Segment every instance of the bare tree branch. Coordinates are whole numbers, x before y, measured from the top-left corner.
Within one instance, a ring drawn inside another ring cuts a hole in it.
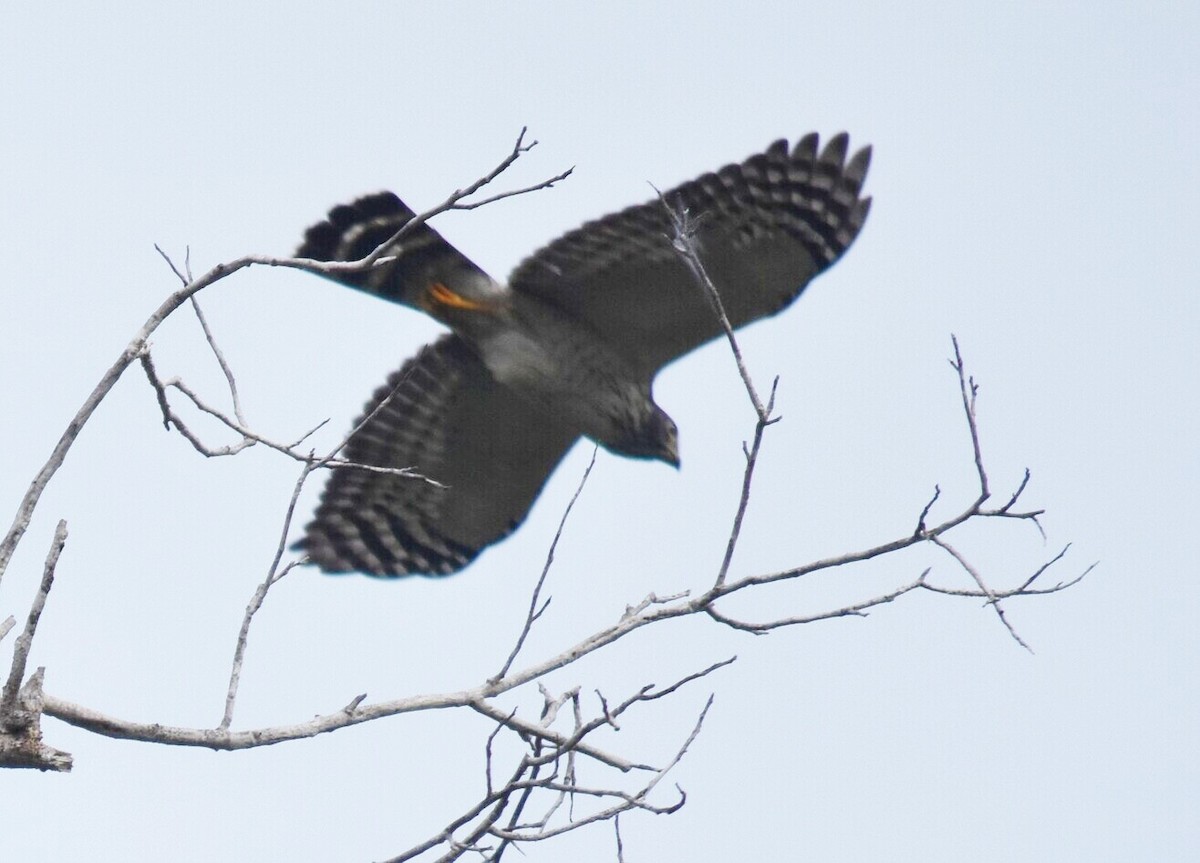
[[[10,674],[0,696],[0,767],[16,767],[65,772],[72,769],[71,755],[42,744],[40,721],[44,706],[42,686],[45,668],[39,668],[23,686],[27,661],[37,627],[52,585],[58,560],[67,540],[67,523],[60,519],[47,556],[39,589],[31,605],[25,628],[15,643]],[[0,639],[11,628],[6,620],[0,627]]]
[[[589,736],[604,727],[618,728],[620,718],[631,706],[671,695],[683,684],[707,675],[732,660],[716,663],[661,690],[647,685],[614,706],[598,692],[599,711],[591,719],[580,716],[578,687],[556,698],[543,690],[542,718],[525,720],[514,708],[496,705],[496,697],[531,683],[541,686],[546,676],[650,624],[701,613],[732,629],[753,633],[838,617],[859,617],[875,606],[890,603],[918,589],[954,597],[981,598],[993,605],[1010,634],[1023,644],[998,604],[1009,597],[1046,594],[1067,588],[1089,572],[1051,588],[1034,588],[1035,580],[1065,555],[1065,548],[1016,588],[994,589],[986,584],[981,574],[943,538],[970,519],[994,515],[1031,520],[1036,514],[1011,511],[1028,482],[1027,477],[1001,510],[984,510],[982,494],[957,514],[931,526],[925,523],[941,490],[923,506],[916,532],[873,547],[783,571],[715,581],[707,591],[694,596],[686,592],[663,598],[652,593],[611,624],[553,656],[514,670],[514,665],[529,632],[548,608],[540,599],[553,554],[553,546],[532,597],[517,644],[499,673],[473,689],[368,704],[361,694],[342,709],[296,725],[234,731],[230,729],[236,680],[232,674],[226,713],[217,729],[189,729],[127,722],[45,695],[45,713],[101,734],[144,741],[222,749],[248,748],[312,736],[391,715],[424,710],[466,707],[496,723],[488,742],[487,786],[484,797],[444,829],[394,860],[408,860],[440,846],[445,860],[456,860],[468,852],[496,861],[515,843],[539,841],[630,811],[671,812],[687,798],[662,806],[647,802],[646,796],[667,769],[632,760],[589,742]],[[973,577],[973,588],[965,589],[930,584],[927,570],[916,579],[873,598],[808,615],[787,615],[764,621],[742,621],[716,609],[718,600],[755,587],[871,559],[926,542],[937,544]],[[635,790],[580,784],[575,778],[575,755],[621,772],[649,772],[652,780]],[[530,748],[499,788],[493,786],[491,741],[500,730],[517,735]],[[275,578],[270,573],[247,609],[235,656],[235,670],[244,651],[249,622]],[[574,728],[568,733],[549,727],[569,700],[575,712]],[[543,813],[532,821],[522,818],[536,794],[551,795]],[[975,416],[969,399],[963,406],[973,450],[980,452]],[[754,465],[766,424],[756,422],[756,441],[747,451],[747,466]],[[580,814],[576,811],[575,800],[610,801]],[[743,512],[748,493],[745,481],[738,509]],[[281,545],[269,572],[275,573],[281,561]],[[310,461],[303,470],[316,469]]]
[[[14,644],[13,660],[9,675],[0,697],[0,720],[6,724],[17,708],[19,690],[25,675],[26,663],[36,630],[53,582],[58,559],[65,545],[68,534],[66,520],[60,520],[56,528],[54,538],[47,556],[39,589],[30,608],[25,628]]]
[[[9,717],[7,722],[0,725],[0,767],[35,769],[43,771],[70,772],[73,766],[73,760],[70,754],[43,744],[39,721],[43,711],[43,690],[44,668],[39,667],[21,688],[18,697],[19,708],[16,717]]]

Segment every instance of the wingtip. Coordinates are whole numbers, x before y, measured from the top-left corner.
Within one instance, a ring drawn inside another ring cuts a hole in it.
[[[873,151],[871,145],[865,145],[856,152],[846,166],[844,173],[847,179],[854,183],[856,188],[860,188],[864,182],[869,169]]]
[[[810,132],[799,139],[794,146],[792,153],[793,160],[798,161],[811,161],[815,160],[819,143],[819,135],[815,132]]]
[[[830,138],[821,152],[818,160],[824,164],[840,167],[844,164],[849,144],[849,134],[843,130]]]

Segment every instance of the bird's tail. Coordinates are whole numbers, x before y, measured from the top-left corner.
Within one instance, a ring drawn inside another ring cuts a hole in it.
[[[309,228],[295,256],[325,262],[352,262],[362,260],[383,246],[378,262],[367,269],[326,274],[331,279],[392,301],[428,310],[430,301],[449,295],[467,302],[482,300],[497,287],[491,278],[426,223],[419,223],[405,230],[416,214],[392,192],[381,192],[359,198],[350,204],[333,207],[326,220]]]

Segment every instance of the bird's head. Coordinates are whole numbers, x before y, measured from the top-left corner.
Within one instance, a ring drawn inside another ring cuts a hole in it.
[[[680,465],[678,450],[678,429],[675,422],[660,408],[651,402],[651,411],[643,417],[637,425],[628,429],[625,434],[615,445],[610,444],[608,448],[622,455],[660,460],[678,469]]]

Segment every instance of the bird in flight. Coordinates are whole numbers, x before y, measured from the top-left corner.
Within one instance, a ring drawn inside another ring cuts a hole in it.
[[[699,254],[734,328],[781,311],[850,247],[867,218],[871,198],[860,196],[872,152],[865,146],[847,160],[848,136],[842,132],[821,147],[815,133],[790,146],[782,139],[747,160],[683,184],[655,200],[594,220],[558,238],[520,263],[504,285],[494,280],[424,223],[382,251],[392,260],[364,271],[331,275],[335,281],[425,312],[451,330],[403,364],[369,400],[342,455],[353,463],[413,470],[437,482],[343,466],[332,471],[313,520],[296,546],[325,573],[358,572],[381,577],[453,574],[520,525],[557,464],[580,437],[587,437],[613,453],[679,465],[677,425],[652,399],[652,382],[662,367],[721,334],[721,325],[708,296],[673,246],[671,209],[688,212]],[[383,191],[337,207],[307,232],[296,256],[321,261],[359,261],[389,239],[415,215],[396,195]]]

